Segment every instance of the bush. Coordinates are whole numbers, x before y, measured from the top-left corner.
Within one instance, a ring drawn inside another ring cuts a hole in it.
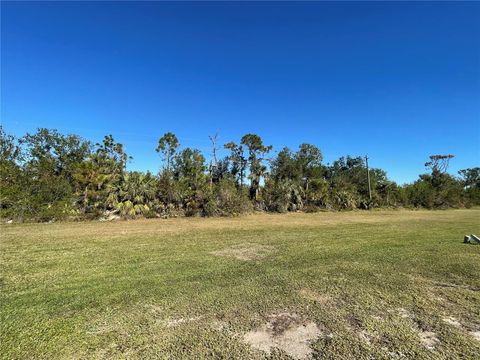
[[[303,188],[291,180],[280,180],[276,182],[269,182],[265,188],[265,193],[263,197],[267,211],[284,212],[301,210],[303,207]]]
[[[309,183],[308,189],[305,195],[306,203],[315,207],[321,207],[326,208],[329,204],[330,199],[329,192],[329,185],[327,181],[323,179],[312,179]]]
[[[336,209],[343,210],[351,210],[356,208],[357,207],[358,199],[357,201],[358,195],[344,190],[337,190],[339,191],[334,191],[332,195],[332,204]]]
[[[214,207],[215,211],[211,211],[212,214],[223,216],[239,215],[239,214],[251,212],[253,210],[253,206],[247,194],[240,189],[237,189],[235,182],[229,179],[222,179],[215,185],[211,208]]]

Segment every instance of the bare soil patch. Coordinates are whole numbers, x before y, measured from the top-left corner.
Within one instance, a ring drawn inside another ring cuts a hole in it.
[[[330,296],[322,294],[319,293],[314,291],[307,288],[302,288],[299,292],[300,295],[304,298],[308,300],[318,302],[316,303],[324,304],[332,300]]]
[[[305,359],[313,352],[309,345],[313,341],[321,336],[322,332],[316,324],[310,321],[304,321],[297,314],[283,313],[270,316],[269,321],[257,329],[246,333],[243,338],[244,342],[259,350],[263,351],[269,354],[274,347],[282,350],[292,357],[298,359]]]
[[[430,331],[419,331],[419,334],[421,342],[426,348],[430,350],[434,350],[435,346],[440,342],[435,333]]]
[[[409,311],[403,308],[398,308],[397,311],[398,311],[398,315],[402,318],[407,319],[413,319],[414,317]]]
[[[203,318],[203,316],[195,316],[197,317],[181,318],[171,319],[167,321],[166,325],[168,326],[166,327],[174,327],[185,323],[194,322],[199,320]]]
[[[407,310],[403,308],[397,308],[396,310],[399,316],[404,319],[411,320],[411,326],[414,331],[418,333],[419,338],[422,345],[429,350],[434,350],[436,346],[441,342],[437,337],[436,333],[432,331],[431,327],[426,323],[417,318],[414,314]]]
[[[461,330],[468,333],[471,337],[472,336],[475,340],[480,341],[480,331],[478,331],[467,325],[466,326],[462,325],[459,320],[452,316],[450,316],[442,318],[443,322],[444,322]]]
[[[243,244],[238,244],[222,250],[212,252],[212,254],[217,256],[232,257],[244,261],[251,261],[263,259],[273,252],[274,248],[273,246],[264,245],[253,243],[245,243]]]
[[[480,331],[472,331],[468,333],[472,336],[472,337],[478,341],[480,341]]]
[[[442,318],[442,321],[446,323],[455,327],[460,328],[462,327],[460,323],[455,317],[449,316],[447,317]]]
[[[363,329],[357,331],[357,336],[364,342],[370,346],[374,337],[367,331]]]
[[[351,331],[355,332],[359,339],[366,343],[366,344],[371,345],[372,341],[374,340],[375,336],[370,333],[370,332],[363,328],[363,324],[361,320],[357,317],[353,315],[349,315],[347,318],[348,323],[349,323],[348,327]]]

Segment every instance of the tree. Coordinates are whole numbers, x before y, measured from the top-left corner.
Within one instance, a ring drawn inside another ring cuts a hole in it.
[[[226,144],[225,143],[224,148],[230,150],[230,154],[227,158],[231,163],[231,170],[232,177],[236,180],[237,188],[243,188],[243,179],[244,179],[247,162],[243,154],[243,149],[242,145],[238,145],[234,142],[230,142]]]
[[[28,186],[26,183],[28,179],[25,175],[21,166],[22,154],[17,139],[13,136],[6,133],[0,124],[0,213],[0,217],[22,217],[25,203],[29,200]]]
[[[74,189],[76,185],[74,175],[79,164],[90,154],[91,148],[90,142],[86,141],[75,135],[62,135],[56,130],[41,128],[32,134],[28,133],[19,140],[24,152],[24,157],[22,163],[23,185],[26,189],[25,199],[22,211],[23,215],[41,220],[46,220],[54,218],[61,218],[73,213],[75,209],[75,198]]]
[[[289,179],[281,179],[272,183],[268,182],[268,186],[266,185],[263,196],[267,210],[272,211],[281,212],[301,210],[303,206],[302,194],[303,190],[299,184]]]
[[[272,159],[266,159],[272,146],[265,146],[259,135],[249,134],[242,137],[240,143],[230,142],[223,146],[230,152],[224,159],[217,158],[217,136],[210,136],[213,150],[210,168],[206,167],[205,158],[199,150],[187,148],[180,152],[178,140],[173,133],[167,133],[160,139],[156,150],[163,155],[164,169],[157,177],[149,173],[127,171],[128,156],[123,145],[107,134],[101,142],[94,145],[76,135],[64,135],[55,130],[41,128],[18,139],[6,133],[0,125],[0,217],[16,219],[49,220],[70,216],[97,217],[113,211],[127,217],[146,216],[167,216],[187,215],[218,216],[246,212],[256,207],[272,211],[315,211],[320,208],[350,209],[377,206],[419,206],[429,208],[465,207],[480,205],[480,167],[461,169],[457,178],[447,172],[452,155],[432,155],[425,165],[431,172],[423,174],[412,184],[400,186],[388,179],[386,172],[377,168],[370,169],[372,197],[370,202],[365,174],[365,163],[361,157],[344,156],[335,161],[330,165],[322,165],[322,152],[314,145],[302,143],[296,152],[285,147]],[[249,176],[250,182],[248,189],[244,185],[245,174]]]
[[[467,206],[476,205],[480,205],[480,167],[475,167],[473,168],[469,168],[461,170],[458,172],[462,179],[462,185],[464,188],[465,193],[467,202]]]
[[[446,173],[449,165],[450,160],[455,156],[448,153],[448,155],[431,155],[429,161],[425,163],[425,167],[431,170],[431,179],[432,185],[436,188],[440,188],[444,184],[448,177]]]
[[[428,208],[442,208],[463,206],[465,193],[462,183],[451,175],[446,172],[450,159],[454,157],[453,155],[432,155],[429,162],[424,165],[431,170],[431,173],[421,174],[418,179],[414,184],[405,186],[405,191],[407,195],[407,202],[415,206],[420,206]]]
[[[449,155],[432,155],[428,158],[431,160],[425,163],[425,167],[429,168],[434,175],[435,177],[435,174],[445,173],[447,171],[449,164],[450,159],[451,159],[455,156],[451,154],[447,154]]]
[[[84,214],[91,213],[95,216],[99,215],[104,211],[110,208],[114,208],[118,200],[118,190],[121,180],[121,175],[111,171],[111,165],[99,158],[97,154],[93,154],[90,159],[81,163],[78,167],[75,175],[75,179],[77,183],[77,196],[79,205]]]
[[[263,163],[265,156],[272,148],[272,146],[265,146],[259,136],[255,134],[248,134],[243,136],[241,140],[241,144],[246,146],[249,155],[248,159],[250,167],[250,177],[251,181],[250,190],[250,198],[253,200],[257,200],[261,177],[265,174],[267,168]]]
[[[96,143],[97,148],[96,153],[98,161],[109,165],[112,171],[118,174],[122,174],[126,167],[127,161],[131,159],[124,150],[123,144],[119,143],[116,143],[112,135],[106,135],[101,143]]]
[[[92,212],[93,214],[98,215],[102,212],[109,209],[114,209],[119,200],[119,189],[125,173],[126,163],[131,158],[126,153],[122,144],[115,141],[112,135],[106,135],[101,144],[97,142],[95,152],[91,154],[89,158],[79,164],[74,176],[77,183],[76,192],[77,190],[79,204],[84,213]]]
[[[213,175],[213,183],[219,183],[222,179],[229,178],[234,179],[234,178],[229,171],[230,166],[230,162],[228,158],[229,157],[218,160],[217,165],[214,169]]]
[[[156,204],[155,199],[157,185],[157,181],[153,175],[149,172],[145,173],[135,171],[126,173],[120,186],[119,191],[119,202],[117,202],[115,206],[121,215],[125,217],[134,217],[138,215],[146,215],[152,211]]]
[[[174,175],[177,180],[184,178],[188,181],[189,185],[195,188],[198,184],[198,180],[203,174],[205,170],[205,159],[199,150],[196,149],[186,148],[181,153],[176,156],[174,171]]]
[[[19,160],[21,153],[20,147],[17,142],[16,138],[12,135],[6,134],[2,126],[0,124],[0,160],[3,164],[3,162],[16,162]]]
[[[299,164],[296,160],[294,155],[288,147],[284,147],[271,162],[271,174],[272,178],[276,181],[287,180],[300,181],[302,175],[300,170]]]
[[[175,134],[171,132],[167,132],[160,138],[156,150],[159,154],[161,152],[163,155],[163,161],[166,161],[166,168],[169,172],[171,168],[171,162],[175,155],[177,150],[180,145],[178,139]]]
[[[480,190],[480,167],[475,167],[473,168],[469,168],[461,170],[457,173],[462,177],[463,181],[464,187],[469,188],[479,188]]]
[[[331,166],[327,167],[325,175],[326,179],[330,182],[332,188],[344,190],[349,192],[360,193],[366,197],[368,194],[368,188],[365,179],[365,169],[362,157],[355,157],[347,156],[345,157],[341,157],[337,160]]]
[[[208,203],[209,196],[211,195],[212,189],[209,185],[208,178],[205,173],[205,159],[199,150],[195,149],[187,148],[180,153],[175,157],[174,178],[179,184],[180,189],[182,193],[182,198],[184,205],[186,215],[191,216],[201,214]]]
[[[314,145],[305,143],[300,145],[300,146],[295,158],[299,166],[302,176],[304,183],[304,189],[308,191],[309,182],[312,178],[321,176],[322,169],[321,166],[321,161],[323,160],[323,156],[320,149]]]
[[[73,179],[73,175],[77,166],[91,154],[91,143],[83,139],[76,135],[62,135],[56,130],[52,130],[41,128],[34,134],[27,133],[21,140],[21,144],[25,146],[26,150],[26,159],[30,167],[49,167],[49,171],[53,171],[55,175],[63,176],[71,183]]]

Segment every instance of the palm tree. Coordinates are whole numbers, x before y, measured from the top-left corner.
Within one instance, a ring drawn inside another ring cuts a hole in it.
[[[129,172],[131,173],[126,173],[119,187],[118,195],[119,199],[115,206],[121,215],[131,217],[149,212],[154,206],[156,201],[155,196],[157,185],[157,181],[154,176],[148,172],[145,174],[138,172]]]

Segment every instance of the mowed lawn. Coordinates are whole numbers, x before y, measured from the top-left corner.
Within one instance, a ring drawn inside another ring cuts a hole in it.
[[[1,312],[0,357],[5,359],[102,358],[231,358],[247,359],[303,357],[344,359],[381,358],[449,359],[456,358],[480,359],[480,246],[462,244],[464,234],[480,233],[480,210],[416,211],[384,211],[274,215],[259,214],[235,218],[193,218],[137,220],[133,221],[1,225]]]

